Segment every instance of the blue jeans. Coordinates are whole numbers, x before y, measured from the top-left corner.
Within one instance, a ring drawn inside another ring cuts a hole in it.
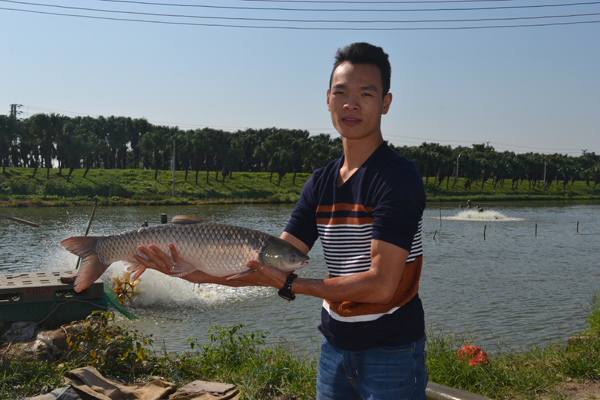
[[[425,390],[428,382],[428,375],[425,363],[426,355],[425,348],[425,336],[420,340],[405,346],[393,347],[383,347],[360,351],[347,351],[336,348],[326,341],[322,344],[319,360],[317,379],[317,400],[426,400]]]

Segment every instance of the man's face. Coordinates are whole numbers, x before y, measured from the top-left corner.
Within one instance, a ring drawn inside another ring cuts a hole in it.
[[[369,137],[377,138],[381,136],[380,125],[382,115],[387,113],[392,99],[391,92],[382,97],[382,86],[380,70],[375,65],[361,64],[354,64],[347,62],[343,62],[332,73],[331,87],[327,92],[327,100],[328,108],[331,114],[333,125],[343,138],[353,140]]]

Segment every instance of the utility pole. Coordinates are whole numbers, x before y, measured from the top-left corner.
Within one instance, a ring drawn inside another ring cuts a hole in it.
[[[545,159],[544,170],[544,186],[543,193],[545,193],[546,189],[546,176],[547,166],[547,162]]]
[[[172,181],[172,196],[174,199],[175,195],[175,175],[176,155],[176,140],[173,140],[173,148],[172,167],[172,172],[173,176]]]
[[[456,172],[455,187],[456,192],[458,192],[458,187],[459,169],[459,162],[460,156],[463,154],[459,154],[457,158],[456,168]]]
[[[17,116],[23,112],[19,111],[19,108],[22,107],[22,104],[11,104],[10,107],[11,107],[10,116],[11,118],[16,119],[19,117]]]

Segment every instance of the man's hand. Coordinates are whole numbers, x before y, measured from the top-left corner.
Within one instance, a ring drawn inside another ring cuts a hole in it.
[[[253,272],[239,279],[227,280],[227,277],[216,277],[205,273],[181,258],[173,244],[169,244],[170,256],[154,245],[144,246],[139,246],[138,249],[145,257],[135,255],[134,258],[140,265],[132,271],[134,273],[133,280],[137,279],[148,268],[156,270],[170,276],[180,277],[195,284],[209,283],[234,287],[255,286],[269,286],[264,284],[265,278],[260,275]]]
[[[138,279],[146,269],[150,268],[170,276],[181,277],[189,281],[196,283],[207,283],[211,281],[211,276],[195,268],[196,267],[182,259],[179,255],[176,248],[173,244],[169,244],[170,255],[167,254],[158,247],[154,245],[144,246],[139,246],[138,249],[145,257],[134,255],[134,257],[140,265],[132,271],[134,273],[133,280]]]
[[[268,286],[280,289],[284,286],[288,273],[280,269],[260,263],[260,262],[252,260],[246,263],[246,267],[253,269],[253,273],[248,274],[246,279],[260,286]]]

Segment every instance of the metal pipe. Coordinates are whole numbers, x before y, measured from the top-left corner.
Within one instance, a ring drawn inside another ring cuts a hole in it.
[[[0,214],[0,218],[27,225],[34,227],[39,227],[39,225],[35,223],[21,219],[14,217],[2,214]]]
[[[480,395],[479,395],[463,391],[462,390],[449,387],[431,382],[429,382],[426,389],[426,393],[427,399],[432,400],[492,400],[488,398]]]

